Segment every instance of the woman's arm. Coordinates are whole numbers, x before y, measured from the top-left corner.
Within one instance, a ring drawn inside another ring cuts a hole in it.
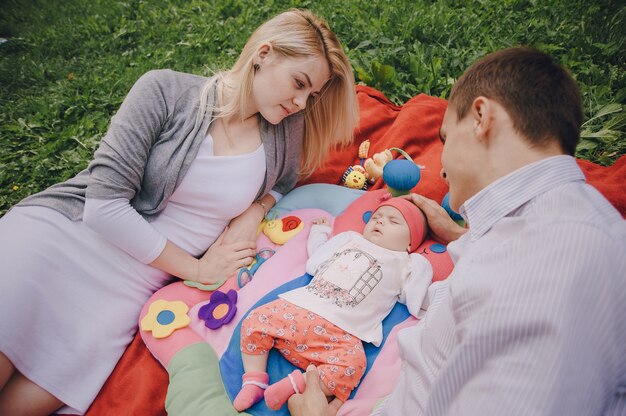
[[[251,204],[249,208],[231,221],[223,241],[225,245],[240,241],[248,241],[253,243],[253,249],[255,246],[259,226],[261,222],[265,217],[270,209],[276,204],[275,197],[268,193]],[[247,266],[248,264],[240,267]]]
[[[234,235],[231,242],[220,239],[198,260],[170,242],[150,225],[129,203],[141,187],[145,168],[152,146],[164,129],[169,116],[168,101],[170,89],[166,88],[171,77],[169,71],[150,71],[142,76],[131,89],[115,116],[89,168],[90,176],[86,192],[87,201],[100,201],[90,207],[86,206],[83,219],[87,224],[110,242],[144,263],[151,265],[183,279],[207,283],[213,283],[231,275],[244,263],[249,265],[254,255],[254,242],[257,223],[247,237],[241,233]],[[111,201],[122,200],[124,204],[108,205]],[[113,215],[102,216],[103,209]]]
[[[86,201],[83,221],[89,227],[108,241],[143,263],[150,265],[182,279],[195,281],[205,284],[215,283],[230,276],[238,269],[250,263],[254,257],[254,242],[242,240],[229,244],[223,243],[224,231],[201,258],[197,259],[168,240],[140,215],[134,210],[127,200],[123,199],[107,200],[97,200],[89,198]]]
[[[104,199],[126,198],[131,201],[142,186],[145,168],[153,145],[157,140],[170,116],[166,99],[165,77],[166,71],[149,71],[140,77],[128,93],[117,112],[112,118],[109,127],[88,167],[89,173],[89,182],[85,192],[87,198]]]
[[[237,270],[250,264],[255,256],[254,244],[250,241],[237,241],[233,243],[223,243],[224,238],[229,229],[227,228],[200,259],[195,258],[174,244],[168,241],[161,253],[150,265],[160,269],[180,278],[206,284],[216,283],[233,275]]]
[[[102,199],[86,198],[83,216],[83,223],[109,242],[144,264],[149,264],[161,253],[165,246],[167,241],[166,237],[158,231],[139,214],[130,204],[128,200],[123,198],[109,199]]]

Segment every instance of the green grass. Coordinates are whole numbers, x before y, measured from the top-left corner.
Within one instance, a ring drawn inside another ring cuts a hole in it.
[[[626,117],[624,109],[626,97],[625,57],[626,11],[620,1],[524,0],[433,1],[421,0],[365,1],[321,0],[317,1],[163,0],[96,0],[32,1],[4,0],[0,11],[0,36],[9,40],[0,45],[0,215],[23,197],[70,177],[85,167],[106,130],[110,118],[135,80],[148,69],[165,68],[206,75],[232,64],[250,33],[267,18],[290,7],[309,8],[327,19],[344,44],[357,76],[357,81],[377,88],[398,104],[421,92],[446,98],[454,81],[477,58],[495,49],[522,44],[537,47],[553,55],[570,70],[581,85],[586,120],[577,156],[605,165],[610,164],[626,152]]]

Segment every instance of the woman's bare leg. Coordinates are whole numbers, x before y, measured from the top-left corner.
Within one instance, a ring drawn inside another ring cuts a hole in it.
[[[15,368],[11,362],[6,355],[0,352],[0,392],[2,390],[15,371]]]
[[[17,371],[14,371],[8,382],[0,392],[0,415],[31,416],[41,415],[46,416],[60,408],[63,404],[60,400],[28,379]]]

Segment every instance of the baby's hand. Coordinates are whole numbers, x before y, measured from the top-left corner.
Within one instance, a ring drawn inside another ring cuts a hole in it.
[[[312,224],[330,226],[329,221],[327,218],[323,217],[315,219],[312,220]]]

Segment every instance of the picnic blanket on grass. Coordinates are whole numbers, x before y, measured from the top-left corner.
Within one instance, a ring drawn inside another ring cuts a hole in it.
[[[369,87],[357,86],[361,117],[361,124],[356,130],[353,144],[342,150],[333,152],[327,159],[325,166],[310,177],[300,182],[299,185],[322,183],[338,184],[346,168],[359,163],[358,148],[362,141],[370,139],[370,155],[391,147],[396,147],[404,149],[422,169],[420,181],[414,190],[440,202],[447,191],[446,183],[438,176],[441,166],[440,159],[442,147],[438,137],[438,132],[447,103],[441,99],[421,94],[414,97],[401,106],[394,105],[381,92]],[[167,371],[153,356],[147,348],[138,333],[128,348],[87,413],[89,415],[131,414],[154,415],[165,415],[165,398],[171,381]],[[596,187],[626,218],[626,156],[622,156],[612,166],[603,167],[584,160],[577,160],[590,184]],[[199,337],[197,345],[188,351],[208,361],[202,368],[209,367],[211,346]],[[315,208],[319,197],[297,188],[292,193],[305,195],[297,199],[300,208]],[[197,290],[189,295],[187,301],[193,305],[206,301],[207,293]],[[389,357],[379,355],[375,362],[391,365],[395,361]],[[384,186],[381,180],[367,191],[377,190]],[[179,361],[172,361],[179,366],[188,363],[181,354]],[[394,332],[389,332],[386,344],[393,343]],[[212,380],[204,389],[220,388]],[[364,379],[359,391],[366,391],[369,385]],[[219,290],[225,291],[233,285],[232,281]],[[358,196],[355,190],[345,190],[337,193],[353,192],[353,196]],[[286,207],[290,199],[288,194],[283,198]],[[329,191],[331,199],[336,200],[334,192]],[[176,283],[167,287],[174,288],[183,284]],[[332,211],[338,207],[325,206]],[[162,362],[169,357],[159,356]],[[290,212],[289,207],[280,213]]]

